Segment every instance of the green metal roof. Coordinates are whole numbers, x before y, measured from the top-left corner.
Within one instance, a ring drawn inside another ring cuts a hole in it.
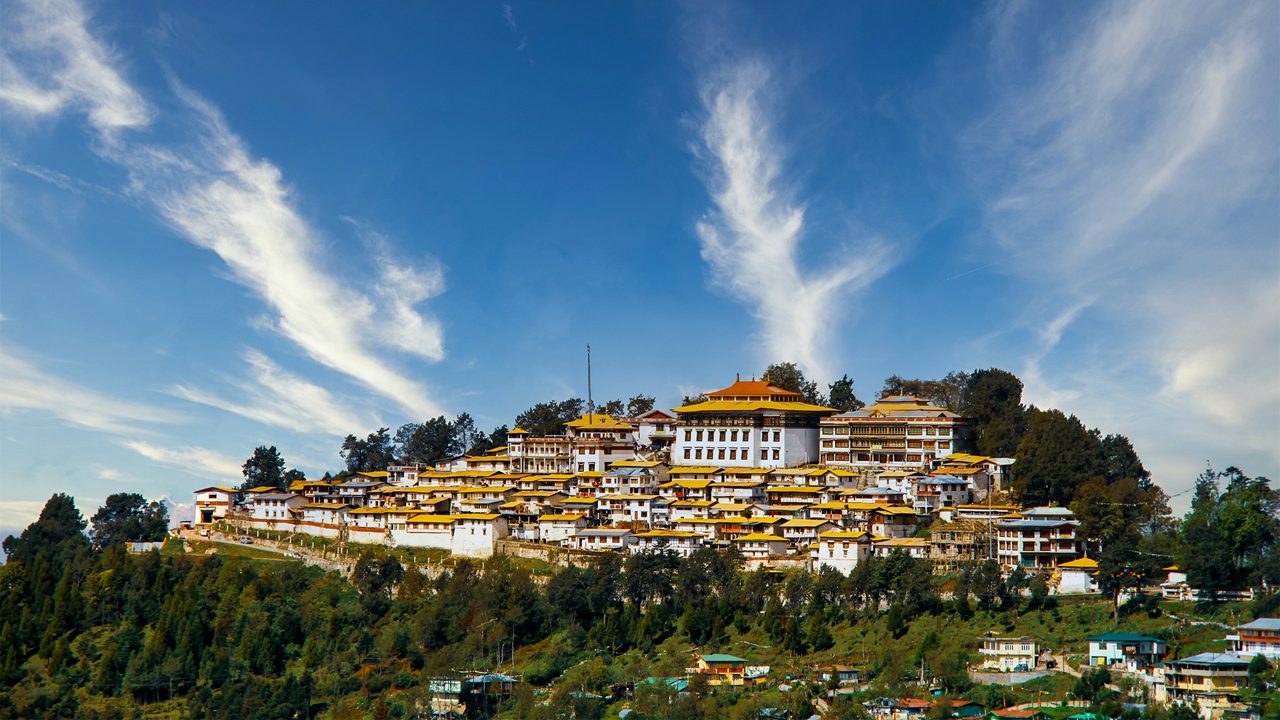
[[[702,660],[709,663],[716,662],[724,663],[727,662],[736,662],[745,663],[747,660],[732,655],[724,654],[709,654],[700,656]]]
[[[1113,632],[1107,632],[1102,634],[1089,636],[1085,639],[1089,641],[1112,642],[1126,643],[1143,642],[1164,642],[1157,638],[1137,633]]]

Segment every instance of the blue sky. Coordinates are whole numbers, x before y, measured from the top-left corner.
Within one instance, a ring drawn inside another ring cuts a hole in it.
[[[233,479],[254,445],[273,444],[309,475],[338,468],[340,436],[466,410],[492,428],[537,401],[584,394],[583,347],[592,344],[596,398],[654,394],[663,406],[784,359],[827,381],[848,372],[860,396],[872,398],[886,375],[937,377],[954,370],[1001,366],[1025,379],[1027,401],[1076,413],[1089,425],[1128,435],[1167,491],[1184,491],[1207,461],[1275,477],[1280,466],[1280,94],[1276,80],[1280,11],[1274,3],[720,4],[400,4],[375,14],[359,4],[14,2],[0,7],[0,531],[24,526],[54,490],[75,493],[86,514],[116,489],[186,500],[195,486]]]

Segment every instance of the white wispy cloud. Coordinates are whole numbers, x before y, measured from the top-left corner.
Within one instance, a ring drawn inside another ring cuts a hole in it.
[[[95,475],[100,479],[111,481],[117,481],[123,479],[124,475],[119,470],[112,468],[101,468]]]
[[[121,446],[130,449],[154,463],[174,468],[190,474],[221,480],[232,478],[239,478],[242,474],[242,462],[209,449],[195,446],[168,447],[141,440],[121,441]]]
[[[154,110],[116,69],[120,61],[107,45],[90,35],[87,29],[88,16],[83,6],[72,0],[46,0],[32,3],[15,2],[7,4],[4,40],[0,45],[0,98],[24,113],[42,115],[73,107],[84,111],[95,128],[109,137],[118,129],[144,126],[150,122]]]
[[[1182,405],[1183,411],[1148,422],[1137,417],[1132,434],[1152,466],[1186,451],[1176,444],[1195,434],[1203,453],[1251,451],[1280,463],[1280,349],[1280,253],[1275,252],[1280,225],[1275,209],[1280,162],[1280,89],[1273,74],[1280,61],[1274,30],[1280,23],[1280,6],[1270,3],[1146,1],[1096,5],[1066,23],[1047,23],[1033,4],[1000,4],[989,20],[990,87],[999,89],[991,111],[962,134],[963,155],[985,207],[986,229],[997,244],[1002,265],[1034,282],[1043,331],[1029,364],[1028,394],[1058,398],[1088,410],[1085,418],[1130,416],[1126,408]],[[1146,386],[1118,383],[1119,370],[1107,361],[1050,376],[1042,370],[1050,352],[1079,325],[1072,321],[1086,305],[1091,316],[1116,328],[1107,358],[1137,357],[1156,381]],[[1170,476],[1193,478],[1197,468],[1165,464]],[[1196,426],[1196,434],[1174,429],[1179,423]]]
[[[440,407],[424,385],[390,364],[388,350],[432,360],[443,358],[443,334],[438,322],[414,307],[444,288],[440,267],[388,269],[389,255],[377,269],[386,286],[372,290],[330,270],[320,234],[297,212],[293,195],[279,168],[266,159],[255,157],[214,106],[175,81],[174,90],[186,109],[171,119],[181,124],[186,142],[162,145],[117,132],[147,125],[154,116],[150,106],[126,80],[105,44],[88,30],[82,6],[68,0],[51,3],[16,3],[20,19],[5,35],[6,42],[23,53],[6,57],[0,84],[0,100],[29,114],[47,114],[69,109],[83,110],[103,140],[94,150],[129,171],[131,192],[150,203],[182,237],[217,254],[229,269],[231,278],[259,296],[271,310],[270,327],[300,346],[314,361],[340,372],[418,418],[440,413]]]
[[[216,408],[274,426],[302,432],[318,432],[341,437],[349,433],[380,426],[379,419],[371,415],[352,412],[326,389],[283,369],[260,351],[251,349],[244,352],[249,375],[247,380],[232,381],[244,400],[234,400],[209,391],[182,384],[173,387],[171,393],[186,400]]]
[[[7,411],[22,410],[44,412],[72,425],[96,431],[119,434],[143,432],[142,428],[147,424],[178,422],[180,418],[174,413],[142,403],[126,400],[97,392],[78,383],[59,377],[39,368],[29,360],[11,351],[12,344],[8,348],[0,346],[0,409]]]
[[[810,375],[826,379],[830,374],[829,342],[841,309],[855,292],[881,277],[891,265],[887,244],[876,238],[840,238],[840,247],[830,249],[830,259],[821,271],[807,271],[802,265],[799,248],[805,225],[805,207],[795,199],[782,178],[783,146],[774,135],[769,68],[761,62],[743,62],[716,74],[701,88],[706,117],[701,127],[701,149],[713,164],[706,183],[716,206],[696,224],[703,257],[710,265],[714,282],[750,306],[761,325],[760,332],[769,360],[794,360]]]

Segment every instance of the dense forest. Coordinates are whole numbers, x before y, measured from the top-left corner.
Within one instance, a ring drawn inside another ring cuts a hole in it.
[[[516,667],[525,681],[505,706],[512,717],[600,717],[609,688],[654,674],[681,674],[688,663],[682,647],[763,649],[779,663],[841,650],[878,678],[875,692],[901,692],[918,668],[948,694],[976,693],[965,672],[979,628],[1013,624],[1031,616],[1067,640],[1115,622],[1109,609],[1093,616],[1093,626],[1070,626],[1042,579],[1017,572],[1005,579],[990,560],[939,579],[926,561],[900,554],[868,560],[847,577],[836,573],[745,571],[736,552],[705,549],[684,560],[669,554],[603,557],[587,568],[542,569],[541,573],[501,555],[480,563],[459,559],[434,576],[372,549],[360,557],[350,579],[295,563],[158,552],[127,554],[119,541],[91,542],[85,522],[69,497],[55,494],[30,528],[4,542],[11,559],[0,571],[0,717],[130,717],[141,707],[164,706],[184,717],[408,717],[427,694],[427,679],[467,668]],[[1277,612],[1277,498],[1268,481],[1233,472],[1203,476],[1192,511],[1166,533],[1167,549],[1202,579],[1263,588],[1249,610],[1257,616]],[[678,695],[648,684],[635,690],[634,706],[642,717],[733,717],[756,699],[726,692]],[[1121,608],[1119,620],[1159,614],[1151,599],[1138,599]],[[797,693],[786,698],[803,712],[814,696]],[[118,524],[120,513],[100,513],[104,528]],[[148,507],[130,503],[130,517],[147,517]],[[860,717],[860,706],[847,704],[839,717]],[[1098,703],[1120,701],[1095,688]]]

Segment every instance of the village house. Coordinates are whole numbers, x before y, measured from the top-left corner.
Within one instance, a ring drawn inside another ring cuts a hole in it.
[[[1280,658],[1280,618],[1261,618],[1239,626],[1236,634],[1227,636],[1227,640],[1231,643],[1233,653],[1250,659],[1255,655],[1264,655],[1274,665],[1276,660]]]
[[[956,520],[951,522],[936,524],[930,528],[930,558],[934,563],[935,573],[946,574],[985,559],[990,554],[990,529],[987,523],[973,520]]]
[[[670,519],[670,509],[667,500],[657,495],[631,494],[618,494],[598,496],[597,509],[600,517],[607,519],[610,524],[628,524],[650,526],[667,524]]]
[[[655,408],[643,414],[627,419],[628,423],[636,429],[636,444],[641,448],[659,450],[669,447],[674,440],[677,419],[675,415],[659,409]]]
[[[705,543],[705,537],[697,533],[672,530],[648,530],[634,534],[634,541],[629,550],[633,553],[658,552],[671,552],[686,558]]]
[[[599,527],[581,530],[571,537],[574,547],[579,550],[608,551],[614,551],[625,552],[633,544],[635,535],[633,531],[625,528]]]
[[[785,521],[781,525],[781,533],[784,538],[796,545],[807,545],[817,540],[820,533],[836,530],[835,524],[821,519],[807,519],[797,518]]]
[[[887,538],[873,541],[872,550],[874,555],[878,557],[887,557],[894,552],[902,552],[913,558],[926,559],[929,553],[929,541],[924,538]]]
[[[1076,532],[1079,523],[1070,510],[1058,507],[1037,507],[1020,513],[1014,518],[1004,518],[997,523],[997,553],[999,561],[1005,567],[1052,568],[1080,556]]]
[[[601,487],[603,492],[607,494],[629,493],[634,494],[655,494],[659,485],[666,483],[669,476],[669,466],[659,461],[641,460],[626,460],[613,463],[604,475]]]
[[[722,685],[739,686],[756,683],[757,679],[748,677],[747,666],[747,660],[732,655],[716,653],[718,654],[697,655],[695,666],[686,670],[687,675],[702,675],[706,677],[708,685],[717,686]]]
[[[1098,586],[1095,578],[1097,573],[1098,565],[1097,561],[1087,557],[1083,557],[1059,564],[1055,572],[1056,584],[1052,586],[1057,594],[1075,594],[1094,593],[1098,591]]]
[[[914,533],[917,525],[918,518],[913,508],[902,506],[883,506],[869,511],[869,529],[872,534],[886,538],[903,538],[908,537]]]
[[[955,506],[968,502],[971,497],[969,481],[952,475],[937,475],[917,480],[914,485],[914,497],[912,504],[918,514],[933,514],[945,506]]]
[[[540,516],[537,520],[540,541],[548,543],[561,543],[588,527],[588,520],[584,516],[565,514],[549,514]]]
[[[781,537],[766,533],[749,533],[734,538],[732,543],[747,560],[767,560],[772,557],[787,555],[789,545],[788,541]]]
[[[978,651],[982,659],[982,667],[1005,672],[1018,672],[1031,671],[1037,668],[1039,653],[1038,642],[1026,636],[1012,637],[989,636],[980,639]]]
[[[305,497],[293,493],[279,492],[259,492],[254,495],[249,518],[256,524],[273,526],[278,523],[290,523],[294,521],[294,512],[305,503]]]
[[[604,472],[612,463],[634,459],[637,443],[635,426],[602,413],[587,413],[565,425],[571,451],[570,470],[578,473],[595,471]]]
[[[1125,669],[1130,672],[1137,672],[1158,663],[1167,652],[1167,644],[1162,640],[1142,634],[1121,632],[1109,632],[1087,637],[1089,648],[1088,663],[1092,666],[1101,666]]]
[[[811,567],[814,572],[818,572],[824,567],[829,567],[847,576],[860,562],[871,554],[871,537],[864,531],[827,531],[819,534],[816,542],[811,544]]]
[[[300,523],[300,532],[331,538],[338,538],[347,523],[346,515],[353,508],[349,504],[337,502],[317,502],[301,504],[298,509],[301,515]]]
[[[1155,673],[1154,697],[1157,702],[1175,702],[1199,705],[1202,718],[1212,720],[1225,717],[1228,713],[1242,708],[1237,705],[1242,691],[1248,683],[1249,660],[1237,655],[1226,653],[1205,652],[1178,660],[1166,661]]]
[[[240,493],[237,489],[225,486],[210,486],[194,491],[195,510],[195,524],[206,525],[224,519],[231,508],[239,501]]]

